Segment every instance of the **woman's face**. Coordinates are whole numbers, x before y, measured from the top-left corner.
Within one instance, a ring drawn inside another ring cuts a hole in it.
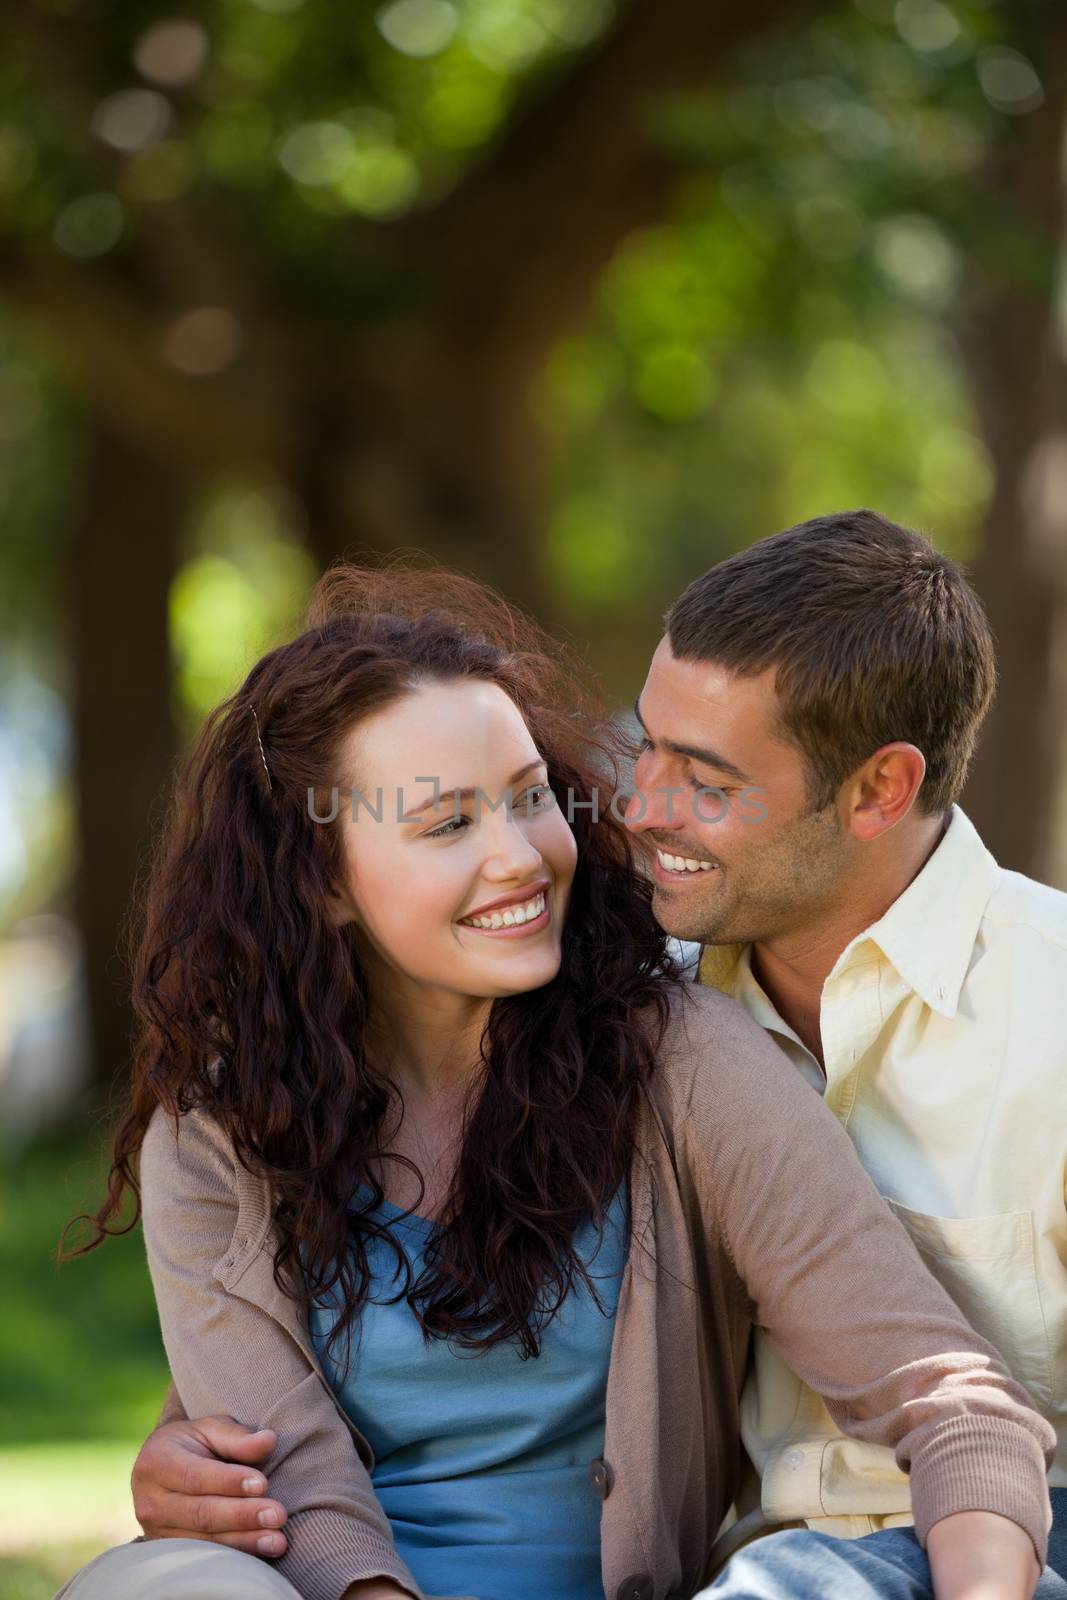
[[[552,980],[560,965],[562,928],[576,861],[575,839],[547,784],[547,768],[516,705],[500,687],[489,682],[462,679],[423,685],[390,708],[356,725],[343,744],[339,803],[347,883],[334,905],[338,923],[354,921],[369,974],[466,997],[494,998],[537,988]],[[357,790],[355,805],[346,790]]]

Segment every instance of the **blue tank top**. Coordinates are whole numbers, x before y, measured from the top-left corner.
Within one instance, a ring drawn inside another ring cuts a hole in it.
[[[407,1303],[381,1304],[382,1292],[395,1294],[402,1283],[394,1250],[377,1238],[367,1244],[372,1276],[370,1295],[352,1332],[349,1375],[322,1351],[336,1315],[326,1302],[311,1312],[310,1333],[326,1374],[347,1413],[375,1451],[372,1483],[390,1522],[399,1553],[428,1595],[470,1595],[489,1600],[603,1600],[600,1555],[600,1500],[589,1483],[588,1466],[603,1453],[607,1375],[621,1278],[629,1243],[629,1206],[625,1179],[611,1202],[600,1247],[591,1221],[579,1228],[575,1248],[588,1267],[604,1309],[602,1314],[583,1282],[576,1285],[543,1332],[541,1356],[524,1360],[510,1341],[473,1353],[436,1338],[427,1343]],[[384,1201],[374,1216],[388,1226],[419,1277],[433,1224]],[[361,1206],[371,1197],[367,1189],[358,1195]]]

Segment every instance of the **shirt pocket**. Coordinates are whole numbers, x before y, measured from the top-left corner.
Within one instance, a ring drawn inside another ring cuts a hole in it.
[[[907,1230],[925,1263],[979,1333],[997,1348],[1014,1377],[1027,1389],[1036,1406],[1048,1414],[1053,1398],[1051,1350],[1039,1290],[1032,1213],[1024,1211],[965,1218],[948,1218],[918,1212],[884,1195],[887,1204]]]

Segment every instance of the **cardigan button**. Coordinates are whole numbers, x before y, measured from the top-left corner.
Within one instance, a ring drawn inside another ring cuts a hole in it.
[[[598,1498],[602,1500],[606,1499],[611,1489],[613,1481],[613,1474],[609,1464],[599,1457],[589,1463],[588,1474],[589,1480]]]
[[[616,1600],[652,1600],[654,1589],[652,1578],[646,1574],[637,1574],[627,1578],[620,1586],[616,1595]]]

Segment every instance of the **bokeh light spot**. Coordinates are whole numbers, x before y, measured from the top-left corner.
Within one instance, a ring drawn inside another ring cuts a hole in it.
[[[183,314],[169,328],[164,339],[164,352],[170,363],[180,371],[190,376],[210,376],[225,370],[236,359],[242,340],[240,324],[229,310],[219,307],[200,307]]]
[[[305,124],[288,135],[281,144],[278,155],[280,166],[299,182],[311,186],[326,185],[342,177],[355,149],[355,140],[351,131],[339,122],[322,121]]]
[[[458,23],[456,9],[446,0],[395,0],[378,12],[376,21],[383,38],[395,49],[409,57],[424,58],[440,54],[452,40]]]
[[[142,33],[135,44],[133,55],[134,64],[143,77],[164,87],[180,87],[190,84],[199,76],[208,58],[208,34],[199,23],[183,18],[169,18],[153,24]]]
[[[874,258],[878,266],[895,287],[930,309],[943,309],[951,302],[958,285],[960,265],[957,253],[943,233],[930,218],[918,214],[889,217],[877,227],[874,243]]]
[[[994,108],[1008,114],[1021,115],[1037,109],[1044,102],[1044,91],[1039,77],[1031,62],[1019,52],[1005,48],[993,48],[981,51],[977,63],[978,77],[983,93]]]
[[[101,102],[91,118],[91,129],[96,136],[117,150],[128,152],[139,150],[164,138],[172,126],[173,114],[168,101],[159,91],[139,88],[120,91]]]
[[[88,259],[104,255],[117,243],[122,233],[124,220],[123,206],[117,196],[111,193],[100,192],[82,196],[63,209],[56,220],[53,231],[54,242],[65,253],[74,258]]]
[[[899,0],[894,14],[897,30],[904,42],[919,51],[932,53],[945,50],[959,38],[961,29],[958,20],[949,7],[938,0]]]
[[[681,422],[695,418],[706,410],[715,392],[715,385],[706,363],[697,352],[683,345],[665,345],[653,349],[641,360],[635,385],[638,396],[648,411],[666,421]]]

